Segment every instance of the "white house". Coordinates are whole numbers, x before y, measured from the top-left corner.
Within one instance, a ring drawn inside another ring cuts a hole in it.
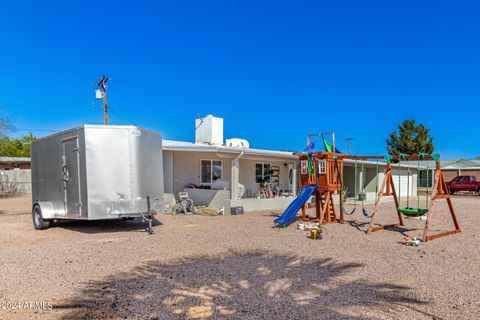
[[[164,182],[165,192],[176,195],[186,189],[196,205],[206,205],[216,209],[224,207],[227,212],[232,207],[243,207],[243,211],[283,209],[290,203],[297,192],[296,172],[297,158],[292,152],[254,149],[249,147],[248,141],[241,139],[227,139],[226,144],[223,143],[223,119],[209,115],[195,121],[196,126],[195,143],[190,142],[163,140]],[[281,197],[256,199],[258,194],[262,187],[268,188]]]
[[[278,210],[284,210],[297,194],[298,184],[298,157],[291,152],[255,149],[249,147],[249,142],[243,139],[227,139],[224,144],[223,131],[223,119],[209,115],[204,118],[195,120],[195,142],[188,142],[167,140],[163,140],[164,182],[165,192],[177,196],[179,192],[186,190],[196,205],[204,205],[216,209],[225,208],[225,212],[230,212],[231,207],[241,207],[243,211]],[[349,191],[349,196],[353,198],[356,183],[357,187],[357,195],[363,192],[366,200],[371,201],[375,199],[375,195],[382,182],[385,163],[368,161],[363,162],[363,174],[361,161],[356,162],[357,169],[355,171],[355,161],[346,159],[344,163],[344,185]],[[401,171],[394,170],[394,181],[397,190],[403,196],[416,194],[416,185],[417,177],[416,168],[413,164],[408,171],[404,164]],[[257,199],[258,192],[266,186],[281,197]]]

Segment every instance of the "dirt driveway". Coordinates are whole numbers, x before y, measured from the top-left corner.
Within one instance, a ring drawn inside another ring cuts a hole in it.
[[[463,233],[425,243],[418,248],[399,244],[404,236],[397,231],[383,231],[368,235],[364,234],[366,220],[359,215],[349,218],[357,222],[327,225],[323,240],[311,240],[293,225],[283,229],[273,229],[271,212],[261,212],[237,216],[216,217],[198,216],[186,217],[159,215],[154,235],[147,236],[140,221],[63,222],[43,231],[35,231],[31,224],[29,198],[1,198],[0,206],[0,319],[68,319],[77,318],[204,319],[208,318],[253,319],[474,319],[480,318],[480,196],[454,198],[454,202]],[[434,230],[451,228],[444,202],[439,200],[435,207]],[[392,222],[394,217],[393,203],[386,203],[379,219],[380,223]],[[420,235],[423,221],[407,219],[408,234]]]

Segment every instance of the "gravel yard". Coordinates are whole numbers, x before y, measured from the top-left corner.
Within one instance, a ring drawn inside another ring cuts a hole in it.
[[[217,318],[248,319],[480,319],[480,196],[463,196],[452,199],[463,233],[423,243],[419,248],[402,245],[403,233],[391,230],[365,235],[366,219],[357,214],[347,219],[358,222],[327,225],[322,240],[309,240],[306,232],[295,229],[295,223],[284,229],[273,229],[272,212],[261,212],[236,216],[180,216],[158,215],[154,235],[147,235],[140,221],[63,222],[43,231],[34,231],[30,215],[30,201],[28,197],[0,198],[0,319],[61,319],[84,318],[193,319]],[[439,200],[435,205],[433,230],[443,230],[452,228],[445,201]],[[384,203],[378,223],[393,222],[395,217],[393,203]],[[421,236],[424,221],[406,218],[407,234]],[[26,302],[44,302],[44,310],[35,310],[14,305]]]

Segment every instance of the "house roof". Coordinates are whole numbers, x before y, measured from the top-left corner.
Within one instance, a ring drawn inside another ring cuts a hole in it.
[[[30,161],[31,161],[29,157],[0,157],[0,162],[5,163],[17,163],[21,162],[30,163]]]
[[[463,169],[466,170],[480,170],[480,160],[476,160],[458,159],[459,160],[447,161],[442,162],[442,169],[449,170]]]
[[[294,160],[298,160],[298,156],[293,152],[285,151],[265,150],[261,149],[239,148],[222,146],[188,142],[169,140],[163,140],[163,150],[173,151],[196,152],[201,152],[232,153],[236,155],[243,151],[244,155],[259,156],[264,156],[293,159]],[[383,161],[374,161],[358,160],[356,165],[360,167],[363,164],[370,167],[378,165],[383,167],[387,164]],[[412,164],[402,163],[401,167],[408,168],[406,167],[416,168],[418,164]],[[356,160],[350,159],[345,159],[344,162],[354,164]]]
[[[205,144],[194,143],[181,141],[167,140],[163,140],[163,150],[176,151],[204,152],[215,152],[226,153],[239,154],[243,151],[245,155],[261,156],[265,156],[282,158],[295,159],[299,159],[293,152],[283,151],[267,150],[261,149],[243,148],[239,148]]]

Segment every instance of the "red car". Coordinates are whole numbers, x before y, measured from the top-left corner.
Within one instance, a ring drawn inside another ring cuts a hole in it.
[[[450,194],[453,194],[458,191],[472,191],[477,192],[480,196],[480,182],[478,182],[476,176],[457,176],[452,180],[448,182],[447,183],[447,187],[449,190]]]

